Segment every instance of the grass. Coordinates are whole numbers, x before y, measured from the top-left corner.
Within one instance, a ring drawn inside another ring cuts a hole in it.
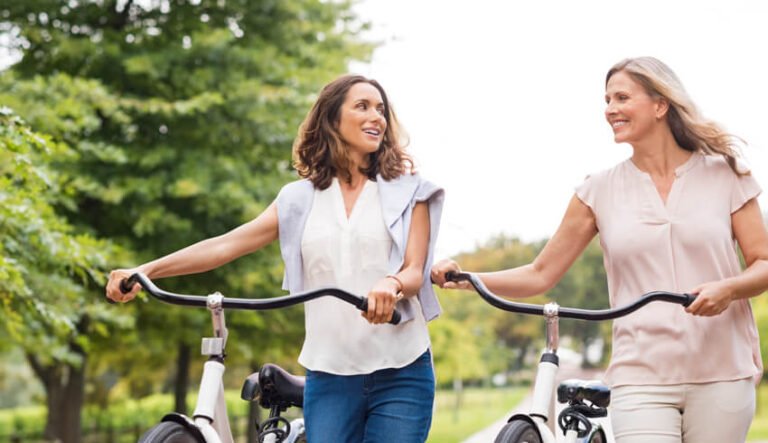
[[[520,402],[529,389],[528,387],[516,387],[512,388],[495,389],[485,388],[469,388],[464,390],[460,399],[460,407],[456,409],[457,397],[453,391],[447,390],[439,390],[436,394],[436,408],[433,418],[431,429],[427,443],[458,443],[502,417]]]

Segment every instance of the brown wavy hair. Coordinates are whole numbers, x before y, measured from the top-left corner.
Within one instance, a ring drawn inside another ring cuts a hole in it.
[[[343,75],[325,86],[301,125],[292,150],[293,164],[300,177],[309,179],[317,189],[327,189],[334,177],[351,182],[350,168],[353,167],[346,144],[339,134],[340,112],[341,108],[351,87],[358,83],[368,83],[378,90],[383,100],[386,129],[378,150],[368,156],[367,166],[360,167],[360,172],[373,181],[379,173],[385,181],[394,179],[408,172],[414,172],[414,164],[412,158],[405,152],[406,142],[401,139],[401,132],[398,121],[382,86],[374,80],[358,75]]]
[[[740,138],[728,133],[718,124],[703,117],[674,72],[664,63],[653,57],[626,58],[613,66],[606,75],[606,87],[610,77],[619,72],[625,72],[635,81],[642,86],[651,97],[665,99],[669,104],[669,108],[666,118],[675,140],[680,147],[692,152],[700,152],[706,155],[721,155],[736,174],[740,176],[749,174],[748,171],[740,171],[736,164],[739,155],[737,142],[744,142]]]

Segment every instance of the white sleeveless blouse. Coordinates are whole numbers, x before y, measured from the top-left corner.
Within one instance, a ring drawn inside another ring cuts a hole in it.
[[[306,291],[327,286],[337,287],[365,297],[373,285],[387,274],[392,242],[383,219],[377,184],[372,181],[367,181],[350,214],[347,218],[340,186],[336,178],[326,190],[315,190],[312,208],[306,223],[301,244],[301,253]],[[308,369],[340,375],[354,375],[367,374],[380,369],[405,367],[429,348],[429,337],[426,323],[416,296],[400,302],[416,303],[416,318],[402,325],[370,324],[354,306],[332,297],[323,297],[305,304],[305,340],[298,362]]]

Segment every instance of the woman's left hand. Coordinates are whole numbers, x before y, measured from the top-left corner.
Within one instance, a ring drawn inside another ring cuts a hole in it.
[[[380,324],[389,322],[395,307],[396,302],[402,298],[398,282],[391,278],[383,278],[377,282],[368,294],[367,298],[368,302],[368,311],[360,313],[372,324]]]
[[[703,284],[690,291],[690,294],[696,295],[696,299],[686,308],[686,312],[699,316],[715,316],[720,314],[727,309],[734,298],[733,291],[726,281],[716,281]]]

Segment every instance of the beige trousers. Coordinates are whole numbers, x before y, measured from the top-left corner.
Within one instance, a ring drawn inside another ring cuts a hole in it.
[[[697,384],[639,386],[622,386],[613,389],[610,409],[611,423],[616,443],[739,443],[744,442],[755,412],[755,386],[752,378],[742,380]]]

